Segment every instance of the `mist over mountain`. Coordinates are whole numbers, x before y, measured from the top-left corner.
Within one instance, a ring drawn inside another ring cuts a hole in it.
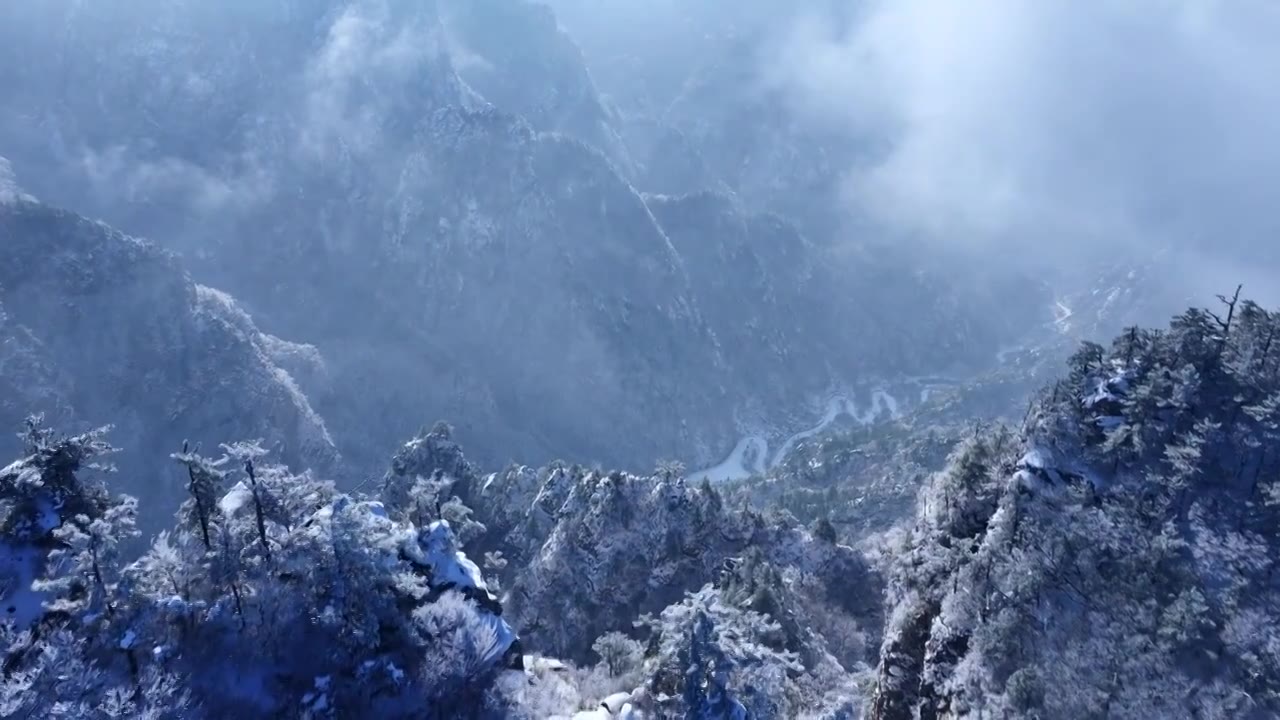
[[[0,717],[948,718],[1273,717],[1280,714],[1276,513],[1278,230],[1270,192],[1280,180],[1278,11],[1266,2],[945,3],[938,0],[697,0],[232,0],[54,0],[0,6],[0,428],[0,573]]]
[[[17,429],[31,412],[42,411],[47,421],[70,430],[87,430],[91,418],[111,418],[116,439],[146,453],[167,454],[186,441],[213,446],[232,436],[259,437],[289,461],[327,471],[335,468],[339,455],[327,428],[287,369],[304,370],[316,353],[313,347],[292,344],[261,332],[247,314],[225,293],[193,283],[174,257],[160,248],[74,214],[16,196],[0,202],[0,232],[5,238],[5,260],[0,269],[0,332],[4,339],[0,361],[0,422]],[[123,458],[119,468],[130,477],[129,487],[144,496],[148,509],[171,510],[183,493],[179,478],[137,455]],[[0,443],[12,455],[21,448],[10,433]]]
[[[817,298],[833,321],[798,324],[782,314],[745,325],[733,314],[740,304],[735,232],[688,226],[641,193],[624,135],[628,123],[597,92],[583,56],[546,8],[520,2],[352,4],[248,6],[207,17],[208,10],[138,4],[106,17],[107,5],[49,4],[12,23],[5,83],[15,100],[3,121],[8,154],[25,186],[44,200],[78,209],[180,252],[197,278],[230,292],[268,332],[317,346],[331,373],[327,388],[303,388],[327,420],[345,457],[364,472],[425,417],[449,416],[487,458],[572,456],[644,468],[655,456],[706,463],[733,446],[743,412],[785,417],[835,388],[903,370],[929,372],[986,361],[986,344],[1005,339],[1026,316],[1008,323],[966,279],[919,267],[908,254],[835,246],[830,235],[796,239],[814,249],[790,264],[753,259],[768,285]],[[751,221],[754,195],[740,193],[722,212],[724,228]],[[940,355],[921,355],[913,340],[894,331],[914,326],[938,336]],[[799,194],[805,181],[788,175],[750,182],[782,182]],[[95,93],[68,93],[80,81]],[[484,28],[509,31],[509,42]],[[756,163],[767,176],[776,163]]]

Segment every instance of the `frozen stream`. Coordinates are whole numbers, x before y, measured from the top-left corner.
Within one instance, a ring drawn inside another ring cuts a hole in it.
[[[746,478],[753,475],[762,474],[778,466],[795,445],[822,432],[841,416],[846,415],[863,425],[868,425],[883,417],[892,418],[899,416],[898,402],[893,396],[883,390],[876,390],[872,394],[870,407],[860,413],[856,401],[844,396],[837,396],[828,401],[825,412],[817,424],[788,437],[771,457],[769,450],[769,441],[764,435],[757,433],[749,434],[740,440],[726,459],[713,467],[690,473],[689,480],[700,481],[705,478],[712,482],[721,482]]]

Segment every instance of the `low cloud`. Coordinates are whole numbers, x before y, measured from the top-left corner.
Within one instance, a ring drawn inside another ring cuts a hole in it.
[[[1280,81],[1280,4],[1265,0],[1101,0],[1085,3],[1056,0],[869,0],[839,21],[827,13],[810,13],[793,24],[764,76],[810,120],[846,130],[876,150],[847,172],[847,201],[891,231],[964,246],[1057,260],[1117,248],[1173,247],[1184,253],[1214,253],[1219,261],[1280,260],[1280,222],[1274,205],[1280,181]]]
[[[260,168],[257,163],[248,161],[241,163],[244,167],[234,172],[218,172],[175,157],[146,157],[123,145],[114,145],[101,150],[84,147],[79,157],[79,169],[97,194],[129,203],[180,202],[182,206],[203,213],[248,209],[267,200],[274,191],[274,183],[270,175]]]
[[[361,0],[346,7],[330,24],[324,43],[303,72],[306,91],[305,123],[300,141],[306,151],[325,156],[337,145],[356,153],[373,152],[384,141],[384,128],[399,106],[447,89],[439,87],[446,75],[436,67],[447,63],[436,14],[410,5],[404,7],[381,0]]]

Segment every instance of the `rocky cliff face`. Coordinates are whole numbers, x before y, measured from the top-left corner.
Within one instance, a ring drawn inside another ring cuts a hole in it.
[[[735,2],[618,4],[604,17],[593,4],[578,0],[553,0],[551,4],[580,43],[600,87],[618,107],[618,117],[637,169],[637,184],[646,192],[680,194],[707,189],[735,193],[749,206],[783,215],[802,227],[806,233],[822,240],[844,229],[839,198],[841,176],[859,156],[855,145],[844,132],[832,132],[795,112],[794,104],[772,76],[781,62],[780,47],[793,21],[807,13],[832,11],[827,2],[798,2],[783,8],[774,3]]]
[[[630,177],[634,170],[624,138],[620,134],[620,119],[599,93],[577,43],[560,28],[556,17],[548,6],[527,0],[448,0],[440,4],[445,41],[454,66],[460,78],[490,104],[505,111],[522,116],[538,131],[561,133],[600,150],[624,176]]]
[[[170,253],[101,224],[27,199],[0,200],[0,244],[6,250],[0,268],[0,398],[0,425],[16,430],[27,413],[42,412],[65,428],[115,423],[114,440],[134,450],[119,458],[121,484],[167,512],[182,486],[164,464],[152,461],[178,450],[185,439],[212,447],[233,437],[259,437],[295,461],[330,468],[338,455],[325,425],[289,374],[272,360],[271,348],[283,343],[260,332],[247,314],[227,294],[195,284]],[[4,446],[13,448],[12,433],[5,432]]]

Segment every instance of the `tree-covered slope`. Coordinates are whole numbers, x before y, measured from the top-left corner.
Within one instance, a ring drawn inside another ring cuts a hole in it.
[[[916,519],[891,539],[890,621],[883,650],[872,715],[877,718],[1006,716],[1053,718],[1106,717],[1270,717],[1280,710],[1275,682],[1280,669],[1274,630],[1280,619],[1275,563],[1280,544],[1276,478],[1279,375],[1273,339],[1280,317],[1246,301],[1230,300],[1220,311],[1190,310],[1159,331],[1133,329],[1117,338],[1110,348],[1088,343],[1072,358],[1070,375],[1043,392],[1022,432],[996,431],[968,440],[922,493]]]

